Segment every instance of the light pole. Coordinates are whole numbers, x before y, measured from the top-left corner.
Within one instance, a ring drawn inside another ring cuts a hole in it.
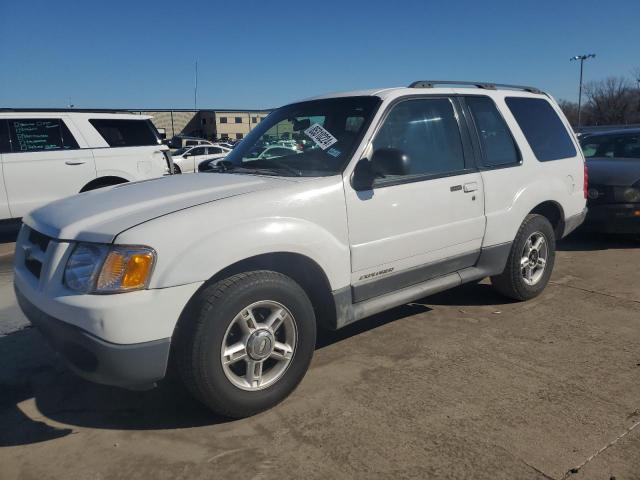
[[[593,54],[588,54],[578,55],[570,58],[570,61],[580,61],[580,70],[579,89],[578,112],[578,127],[582,126],[581,125],[581,97],[582,93],[583,73],[583,67],[584,61],[590,58],[595,58],[596,55],[592,53]]]

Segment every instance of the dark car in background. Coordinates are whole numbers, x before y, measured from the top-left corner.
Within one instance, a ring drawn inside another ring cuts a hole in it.
[[[606,233],[640,234],[640,128],[619,130],[585,134],[579,139],[586,159],[589,177],[588,200],[588,212],[583,228]]]

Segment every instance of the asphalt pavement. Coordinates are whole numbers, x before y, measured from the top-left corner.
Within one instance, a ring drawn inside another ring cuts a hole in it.
[[[433,478],[472,479],[640,479],[640,242],[634,240],[577,236],[561,242],[551,283],[540,297],[524,303],[513,303],[494,293],[488,282],[463,286],[381,314],[337,332],[321,332],[311,369],[298,389],[284,403],[253,418],[231,421],[211,415],[170,379],[151,392],[132,392],[87,383],[66,370],[16,308],[11,285],[10,256],[0,257],[0,479],[260,479]]]

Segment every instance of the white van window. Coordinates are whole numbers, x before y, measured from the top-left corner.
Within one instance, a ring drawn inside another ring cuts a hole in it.
[[[8,121],[10,131],[13,153],[26,152],[59,150],[78,149],[79,147],[75,139],[65,124],[61,119],[52,119],[37,118],[33,119],[13,119]]]
[[[90,119],[89,121],[104,139],[110,147],[122,147],[145,146],[158,145],[159,141],[152,126],[148,120],[99,119]]]

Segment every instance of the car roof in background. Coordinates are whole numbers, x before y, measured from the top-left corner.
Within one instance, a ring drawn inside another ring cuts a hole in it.
[[[104,118],[119,119],[142,120],[150,120],[152,117],[148,115],[143,115],[125,112],[119,112],[111,110],[89,109],[65,109],[47,108],[43,109],[17,108],[0,108],[0,117],[3,118],[17,117],[21,118],[37,116],[38,117],[44,117],[53,115],[72,115],[76,117],[91,118]]]
[[[619,135],[630,134],[634,135],[640,133],[640,127],[635,128],[625,128],[606,130],[602,130],[591,132],[582,132],[582,136],[581,140],[597,136]]]

